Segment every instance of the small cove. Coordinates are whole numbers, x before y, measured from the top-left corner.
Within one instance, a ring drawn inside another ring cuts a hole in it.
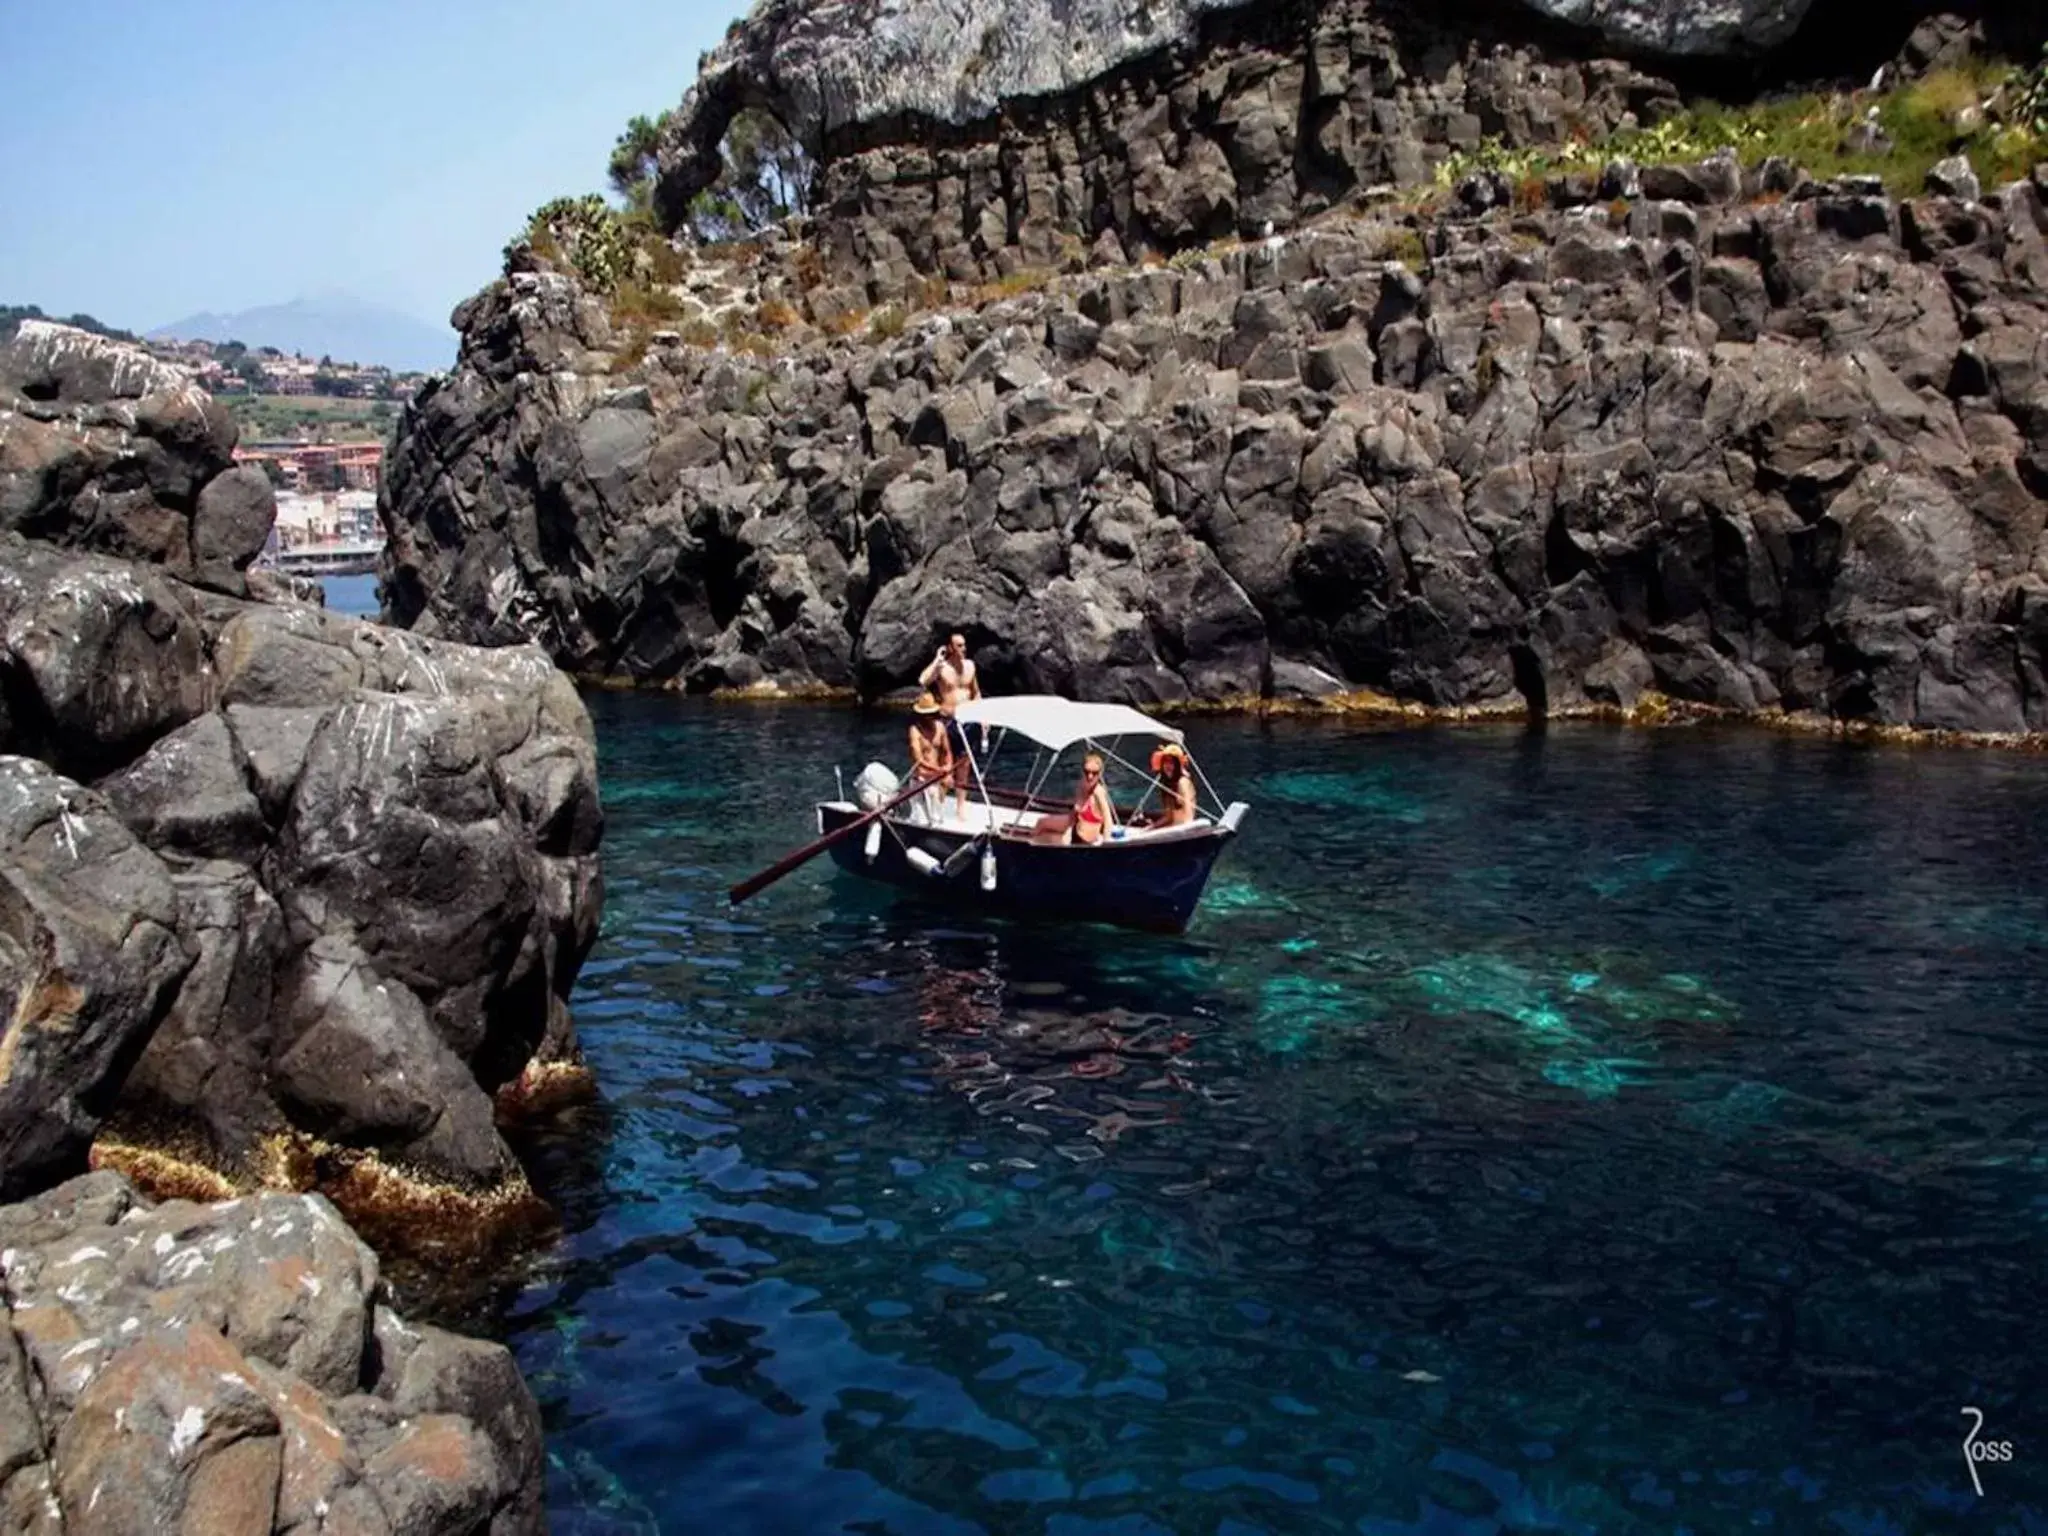
[[[2048,1094],[2038,1021],[2048,1015],[2048,781],[2030,756],[1861,746],[1713,727],[1381,730],[1301,720],[1196,719],[1190,738],[1217,785],[1254,808],[1184,939],[955,919],[815,865],[732,913],[723,888],[809,835],[808,803],[871,757],[901,757],[901,718],[839,710],[594,695],[608,819],[606,932],[578,987],[578,1025],[606,1096],[528,1148],[565,1234],[529,1264],[498,1320],[544,1407],[557,1531],[1320,1532],[1923,1530],[1978,1513],[1961,1461],[1962,1403],[1983,1407],[1989,1433],[2026,1442],[2046,1385],[2036,1293],[2048,1265]],[[1986,1528],[2036,1530],[2048,1511],[2040,1462],[1987,1469]]]

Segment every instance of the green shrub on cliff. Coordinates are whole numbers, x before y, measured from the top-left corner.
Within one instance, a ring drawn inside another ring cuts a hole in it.
[[[1650,126],[1625,130],[1600,141],[1515,148],[1490,139],[1474,150],[1455,152],[1438,165],[1437,181],[1447,188],[1474,171],[1495,171],[1518,183],[1560,172],[1591,170],[1616,157],[1649,164],[1695,161],[1728,149],[1747,167],[1777,155],[1822,178],[1854,173],[1879,175],[1896,196],[1918,195],[1933,164],[1955,153],[1967,154],[1988,185],[2021,175],[2048,153],[2048,70],[2014,71],[2002,65],[1971,63],[1884,91],[1806,94],[1763,100],[1735,107],[1703,100]]]
[[[576,198],[556,198],[533,213],[523,239],[534,255],[549,264],[568,267],[591,289],[610,294],[632,273],[635,241],[623,218],[600,197],[594,194]],[[509,263],[518,242],[506,250]]]
[[[2044,43],[2040,60],[2013,81],[2014,106],[2012,116],[2039,137],[2048,140],[2048,43]]]

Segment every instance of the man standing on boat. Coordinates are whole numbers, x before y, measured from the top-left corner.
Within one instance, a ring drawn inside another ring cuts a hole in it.
[[[967,655],[964,635],[954,632],[938,650],[919,678],[920,684],[931,691],[943,706],[956,707],[963,702],[983,697],[975,662]]]
[[[966,820],[970,771],[964,731],[954,716],[959,704],[983,697],[975,662],[967,655],[964,635],[954,632],[938,650],[918,680],[938,698],[953,763],[952,778],[956,818]],[[988,743],[985,729],[981,745],[985,753]]]
[[[942,722],[940,704],[928,693],[916,699],[913,707],[915,717],[909,731],[909,745],[912,759],[911,774],[913,778],[924,778],[930,781],[929,787],[911,800],[906,813],[911,821],[936,826],[943,806],[941,784],[952,777],[955,766],[954,754]]]

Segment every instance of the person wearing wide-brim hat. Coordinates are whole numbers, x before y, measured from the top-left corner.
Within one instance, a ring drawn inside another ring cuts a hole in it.
[[[1155,749],[1150,758],[1150,766],[1162,795],[1162,808],[1153,824],[1168,827],[1190,824],[1196,817],[1196,790],[1186,751],[1179,743],[1165,742]]]
[[[914,719],[909,729],[912,778],[926,778],[932,782],[925,792],[912,798],[910,809],[911,817],[935,824],[942,803],[940,786],[952,775],[954,756],[937,699],[927,692],[913,703]]]

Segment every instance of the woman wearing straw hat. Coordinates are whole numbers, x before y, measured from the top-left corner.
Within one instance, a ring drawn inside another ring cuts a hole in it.
[[[1162,794],[1162,807],[1152,824],[1166,828],[1192,823],[1196,814],[1196,790],[1186,751],[1179,743],[1165,742],[1155,749],[1150,758],[1150,766]]]

